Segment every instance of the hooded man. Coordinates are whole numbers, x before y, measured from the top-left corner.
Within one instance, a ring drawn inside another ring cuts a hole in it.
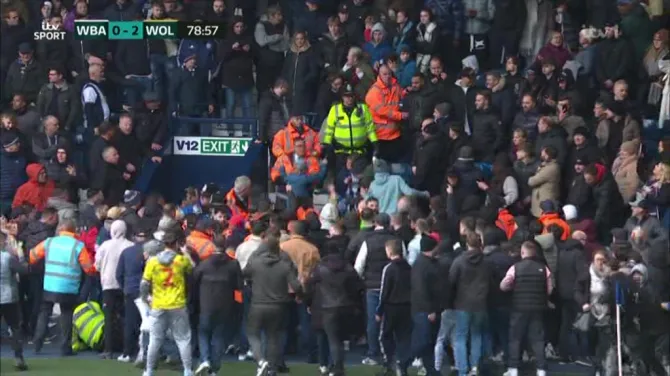
[[[101,357],[104,359],[111,359],[116,337],[112,334],[119,330],[120,319],[122,314],[123,302],[123,292],[119,283],[116,277],[116,272],[122,252],[135,244],[126,239],[127,226],[125,222],[121,220],[117,220],[112,223],[110,232],[111,239],[103,242],[96,251],[95,258],[95,264],[96,268],[100,273],[101,284],[103,293],[103,310],[105,314],[105,325],[106,331],[104,351]]]
[[[410,188],[400,176],[391,174],[391,169],[388,163],[382,159],[377,159],[374,164],[374,179],[370,185],[367,196],[367,198],[374,197],[379,201],[379,212],[389,214],[394,214],[397,210],[397,203],[401,195],[407,196],[418,195],[428,196],[428,192],[423,192]]]
[[[55,185],[53,181],[48,179],[44,166],[40,164],[35,163],[27,166],[26,171],[29,181],[19,187],[15,194],[12,206],[14,208],[26,203],[31,205],[41,212],[45,208],[48,198],[52,195]]]

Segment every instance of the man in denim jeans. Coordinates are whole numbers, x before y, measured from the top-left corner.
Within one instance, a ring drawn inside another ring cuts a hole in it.
[[[437,241],[427,235],[422,235],[420,242],[420,252],[412,268],[411,277],[411,299],[413,324],[412,337],[412,352],[414,356],[420,358],[426,370],[426,376],[440,375],[434,367],[435,362],[434,357],[435,340],[439,325],[439,315],[441,303],[438,294],[439,287],[438,283],[439,263],[433,252],[437,249]]]
[[[388,230],[390,226],[390,215],[383,213],[379,213],[375,219],[375,230],[369,233],[362,244],[355,261],[354,268],[357,272],[364,280],[366,287],[367,336],[368,347],[368,351],[362,363],[366,365],[376,365],[379,363],[374,359],[380,356],[379,331],[380,324],[375,320],[375,313],[379,304],[382,272],[388,261],[385,248],[386,242],[397,238]],[[403,243],[403,254],[405,248]]]
[[[456,321],[454,337],[454,351],[455,361],[459,376],[476,375],[482,354],[483,333],[486,327],[487,317],[487,303],[492,289],[497,288],[494,283],[492,266],[483,260],[482,243],[480,235],[474,232],[467,232],[466,237],[467,250],[454,261],[449,273],[449,283],[452,295],[451,299]],[[468,343],[470,351],[468,360]]]
[[[187,276],[192,270],[192,265],[190,261],[176,250],[178,235],[175,231],[168,231],[163,235],[164,250],[148,260],[140,286],[140,295],[146,302],[151,294],[151,316],[155,318],[150,330],[150,338],[145,371],[142,376],[153,376],[161,347],[169,329],[174,339],[178,347],[184,370],[184,376],[192,376],[191,332],[186,304],[186,282]]]
[[[215,375],[219,371],[221,364],[221,356],[224,350],[224,342],[230,338],[226,338],[226,329],[231,332],[230,328],[226,328],[226,324],[236,323],[236,302],[234,296],[236,290],[241,290],[243,286],[242,273],[239,262],[224,252],[226,246],[224,236],[217,236],[214,240],[215,250],[213,254],[201,263],[194,269],[193,280],[194,287],[198,289],[200,308],[199,332],[198,336],[201,359],[201,363],[196,371],[196,375]]]

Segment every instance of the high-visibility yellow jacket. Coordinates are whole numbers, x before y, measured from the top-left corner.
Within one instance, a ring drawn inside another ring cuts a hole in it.
[[[371,142],[377,142],[377,136],[375,128],[369,108],[364,104],[357,104],[355,108],[349,116],[341,102],[332,106],[326,120],[326,127],[323,144],[329,144],[333,146],[336,152],[343,153],[362,153],[368,140]]]
[[[73,324],[72,347],[73,351],[79,351],[87,348],[95,350],[99,350],[102,346],[103,342],[104,324],[104,314],[99,304],[94,301],[89,301],[77,306],[73,315]]]

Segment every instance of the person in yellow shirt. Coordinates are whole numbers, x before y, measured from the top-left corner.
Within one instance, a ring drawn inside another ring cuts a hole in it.
[[[184,369],[184,376],[192,376],[191,329],[189,323],[189,315],[186,307],[187,301],[187,275],[191,272],[193,267],[190,260],[179,252],[177,242],[179,235],[172,231],[167,231],[162,238],[165,249],[147,261],[140,287],[140,294],[143,299],[148,300],[150,295],[151,314],[154,320],[150,330],[150,335],[146,366],[143,376],[153,376],[160,349],[166,335],[167,329],[171,331],[178,348]]]

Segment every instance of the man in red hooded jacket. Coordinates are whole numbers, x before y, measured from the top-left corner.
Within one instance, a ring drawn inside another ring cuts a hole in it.
[[[34,163],[27,166],[26,170],[29,180],[18,188],[11,207],[14,208],[24,204],[29,204],[36,208],[40,212],[45,208],[47,200],[51,195],[55,187],[55,183],[47,178],[46,170],[44,166],[38,163]]]

